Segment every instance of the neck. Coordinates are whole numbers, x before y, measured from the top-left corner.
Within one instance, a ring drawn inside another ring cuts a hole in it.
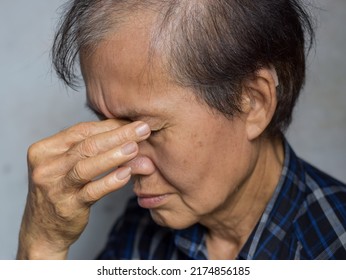
[[[284,151],[281,139],[271,140],[263,139],[256,143],[258,153],[257,160],[251,173],[244,182],[230,198],[226,202],[227,206],[201,223],[208,228],[207,243],[209,258],[214,259],[235,259],[257,224],[274,192],[280,178],[284,159]]]

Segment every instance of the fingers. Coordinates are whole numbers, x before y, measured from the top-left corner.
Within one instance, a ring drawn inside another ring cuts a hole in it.
[[[80,198],[84,204],[91,204],[97,201],[106,195],[110,193],[119,189],[129,182],[131,175],[131,167],[120,167],[115,171],[98,180],[91,182],[81,189],[80,194]]]
[[[83,158],[95,156],[106,151],[130,141],[140,142],[145,139],[149,136],[151,131],[149,127],[146,123],[140,122],[133,122],[135,123],[128,124],[113,130],[102,133],[89,137],[82,141],[71,150],[71,153],[76,152],[78,157]]]
[[[150,136],[150,129],[148,125],[142,122],[136,122],[118,127],[119,123],[117,121],[115,126],[113,122],[103,121],[99,128],[95,123],[84,123],[84,130],[89,129],[90,137],[83,139],[79,142],[75,142],[81,133],[77,133],[74,131],[80,131],[82,125],[80,124],[47,139],[41,141],[31,146],[28,152],[28,158],[29,166],[45,165],[48,160],[55,159],[55,164],[49,164],[55,170],[60,170],[60,174],[69,170],[79,161],[86,158],[95,156],[115,148],[132,141],[139,142]],[[65,135],[68,131],[72,133],[72,136]],[[86,137],[87,133],[84,132],[82,137]],[[101,133],[97,134],[91,134],[101,131]],[[116,129],[108,130],[113,127]]]
[[[96,177],[113,168],[115,168],[134,158],[138,151],[138,147],[136,143],[146,139],[150,134],[150,129],[148,125],[142,122],[135,122],[114,130],[92,136],[79,143],[69,151],[67,153],[65,157],[60,159],[60,162],[57,163],[55,169],[63,165],[69,171],[65,177],[67,185],[76,186],[87,183]]]
[[[142,122],[127,123],[114,120],[107,120],[100,122],[82,123],[65,130],[53,136],[32,145],[28,152],[29,176],[29,193],[27,202],[28,208],[34,211],[27,211],[23,220],[27,226],[24,234],[31,237],[24,242],[34,242],[38,247],[46,241],[50,244],[55,251],[67,250],[70,245],[79,237],[87,224],[91,205],[107,194],[123,187],[130,179],[132,172],[132,167],[123,165],[138,156],[138,143],[150,137],[150,129],[148,125]],[[26,252],[35,252],[29,248]]]
[[[65,178],[67,186],[78,186],[83,185],[89,182],[98,176],[112,169],[117,167],[134,158],[138,152],[138,146],[136,142],[129,142],[121,146],[98,155],[91,157],[78,161],[76,165],[68,172]]]
[[[120,126],[118,122],[108,121],[101,122],[100,126],[96,123],[86,123],[75,126],[47,140],[45,140],[35,146],[38,151],[52,149],[54,148],[49,146],[64,140],[64,145],[60,144],[60,149],[63,145],[71,147],[66,151],[43,156],[38,152],[33,152],[29,153],[29,159],[32,185],[40,186],[45,191],[52,193],[58,193],[61,187],[61,194],[68,193],[85,188],[84,192],[93,194],[89,195],[92,199],[99,198],[110,191],[125,185],[127,178],[124,173],[132,170],[131,166],[126,167],[123,165],[134,159],[138,154],[138,143],[149,137],[151,132],[149,127],[146,123],[140,122],[135,122]],[[145,166],[145,162],[149,163],[147,169],[154,169],[153,164],[149,161],[141,160],[140,156],[132,165],[136,173],[140,166]],[[102,178],[94,180],[115,169],[113,176],[107,175]],[[90,184],[92,186],[97,186],[96,195],[90,187],[85,187]],[[80,142],[75,142],[78,137],[82,138]],[[54,191],[54,185],[59,187]],[[102,191],[102,186],[106,187]],[[69,132],[71,135],[65,135]]]
[[[83,122],[68,128],[57,134],[55,138],[52,142],[52,145],[56,144],[58,141],[62,140],[66,142],[70,141],[74,143],[79,142],[89,137],[119,128],[129,123],[121,120],[111,119],[106,119],[108,120],[93,122]]]
[[[34,162],[42,158],[50,157],[56,155],[62,154],[71,148],[75,144],[88,138],[88,137],[102,133],[116,129],[126,124],[126,122],[113,119],[108,119],[108,120],[97,122],[89,122],[81,123],[66,129],[54,135],[44,139],[30,146],[28,153],[28,158]]]

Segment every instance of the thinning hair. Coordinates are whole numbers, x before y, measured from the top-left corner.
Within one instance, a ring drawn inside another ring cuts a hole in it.
[[[73,0],[64,5],[64,12],[55,37],[52,49],[53,64],[58,75],[68,86],[75,88],[78,84],[77,64],[80,50],[91,51],[112,32],[117,32],[117,26],[121,25],[135,11],[150,9],[157,14],[151,40],[153,48],[160,45],[167,62],[167,69],[175,82],[181,86],[192,88],[196,94],[211,107],[229,117],[241,112],[242,88],[243,82],[264,67],[272,67],[276,69],[280,85],[277,89],[277,109],[266,131],[270,135],[276,135],[284,131],[291,121],[293,109],[305,80],[306,64],[306,55],[314,40],[314,32],[312,20],[307,9],[300,0],[180,0]]]

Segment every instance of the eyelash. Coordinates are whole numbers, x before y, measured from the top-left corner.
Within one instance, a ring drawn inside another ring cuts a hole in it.
[[[152,130],[151,132],[151,136],[155,136],[161,131],[159,130]]]

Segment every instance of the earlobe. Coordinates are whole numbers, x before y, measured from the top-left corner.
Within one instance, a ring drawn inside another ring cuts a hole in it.
[[[276,73],[272,68],[263,68],[256,72],[256,76],[245,82],[243,94],[243,112],[246,113],[246,131],[249,142],[259,137],[265,131],[272,119],[277,106],[276,88],[277,82],[278,84]]]

